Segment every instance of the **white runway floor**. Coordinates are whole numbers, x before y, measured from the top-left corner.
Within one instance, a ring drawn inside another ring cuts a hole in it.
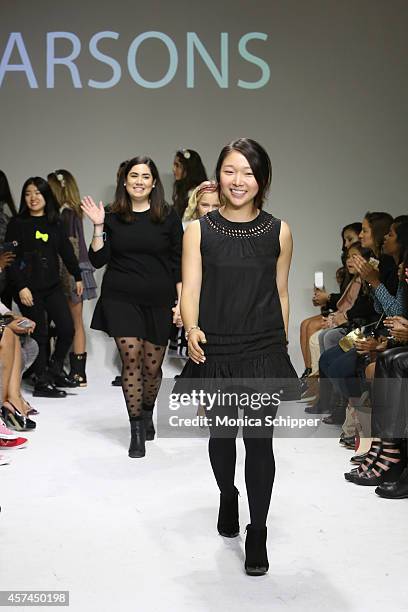
[[[240,439],[236,482],[240,492],[241,536],[233,540],[222,539],[216,532],[218,493],[208,461],[205,439],[159,439],[149,443],[145,459],[128,459],[129,430],[121,390],[110,386],[112,374],[103,369],[99,374],[90,367],[90,386],[65,400],[36,399],[35,405],[41,412],[27,450],[8,451],[13,463],[0,469],[0,590],[70,590],[70,610],[77,612],[106,612],[259,611],[283,611],[310,612],[317,610],[364,612],[407,610],[408,501],[383,500],[374,495],[374,489],[348,484],[343,477],[352,453],[341,448],[335,439],[276,439],[275,446],[277,473],[268,524],[269,575],[259,578],[248,578],[243,571],[244,528],[249,519],[243,477],[243,447]],[[167,376],[173,371],[166,365]]]

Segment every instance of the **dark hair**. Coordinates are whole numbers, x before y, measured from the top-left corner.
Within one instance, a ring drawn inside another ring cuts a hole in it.
[[[372,251],[369,249],[362,246],[360,241],[357,241],[349,246],[346,250],[347,256],[351,249],[357,249],[363,258],[367,260],[368,261],[372,255]]]
[[[345,260],[347,260],[348,253],[351,249],[355,249],[359,251],[360,255],[367,261],[369,260],[372,255],[372,251],[368,248],[362,247],[362,246],[359,240],[348,247],[345,251]],[[366,295],[370,295],[370,287],[368,283],[362,279],[362,292]],[[346,275],[349,283],[352,278],[354,276],[350,274],[346,267]]]
[[[400,215],[396,217],[395,217],[393,221],[393,224],[397,227],[399,224],[406,223],[408,222],[408,215]]]
[[[182,219],[188,203],[189,191],[207,180],[207,174],[199,153],[191,149],[183,149],[176,152],[176,157],[183,167],[184,175],[181,179],[174,181],[172,200],[176,211]]]
[[[408,221],[405,221],[398,224],[396,228],[397,241],[400,246],[400,254],[399,263],[408,261]]]
[[[251,168],[258,186],[258,192],[255,197],[254,204],[258,209],[262,209],[264,201],[272,179],[272,167],[270,159],[265,149],[257,142],[248,138],[240,138],[225,146],[222,150],[219,156],[216,167],[216,180],[220,185],[220,174],[222,165],[227,155],[234,151],[241,153],[247,160]]]
[[[385,235],[388,233],[391,226],[393,222],[393,217],[389,213],[383,212],[367,212],[364,217],[368,222],[371,228],[374,244],[373,253],[378,257],[381,253]]]
[[[151,172],[155,185],[150,195],[150,213],[152,221],[158,223],[164,221],[169,211],[169,206],[165,203],[164,189],[156,165],[150,157],[144,156],[138,156],[126,161],[119,174],[119,178],[116,189],[114,202],[110,208],[110,211],[119,215],[122,220],[128,223],[135,221],[132,212],[132,204],[131,199],[125,187],[124,182],[133,166],[143,164],[148,166]]]
[[[25,182],[22,188],[21,194],[20,205],[18,215],[22,217],[30,217],[30,213],[25,200],[25,193],[28,186],[33,185],[39,190],[45,201],[45,208],[44,212],[49,223],[56,223],[59,218],[59,205],[47,181],[41,177],[30,177]]]
[[[360,222],[353,222],[343,227],[341,233],[342,238],[343,242],[342,249],[344,252],[346,249],[345,245],[344,236],[345,232],[349,230],[357,234],[358,237],[361,232],[362,228],[362,223]]]
[[[126,166],[128,162],[128,160],[125,160],[121,162],[120,163],[117,170],[116,177],[116,181],[117,183],[125,177],[122,177],[122,176],[124,169]]]
[[[9,185],[7,177],[5,173],[0,169],[0,203],[6,203],[8,206],[13,217],[18,213],[17,212],[12,194]]]

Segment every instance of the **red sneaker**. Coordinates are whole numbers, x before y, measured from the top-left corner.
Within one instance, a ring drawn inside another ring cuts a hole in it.
[[[26,438],[18,437],[18,438],[13,440],[5,439],[0,438],[0,449],[3,450],[9,448],[24,448],[26,445],[28,440]]]

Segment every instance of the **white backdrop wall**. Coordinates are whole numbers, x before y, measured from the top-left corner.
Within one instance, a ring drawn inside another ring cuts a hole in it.
[[[1,168],[7,173],[17,201],[26,176],[46,174],[57,167],[67,168],[76,176],[82,193],[110,201],[118,162],[136,154],[148,153],[157,161],[170,199],[172,158],[176,149],[183,147],[198,149],[211,176],[220,147],[232,139],[244,135],[257,139],[270,151],[274,176],[267,209],[288,222],[293,230],[295,249],[290,283],[291,297],[290,351],[297,368],[301,368],[298,344],[299,322],[315,312],[310,302],[314,270],[324,270],[329,291],[335,288],[334,273],[339,261],[341,226],[362,218],[366,210],[386,210],[396,215],[407,212],[408,92],[408,5],[405,1],[351,0],[259,0],[255,2],[180,0],[176,2],[123,0],[115,3],[83,2],[29,2],[4,0],[1,4],[0,41]],[[98,331],[90,334],[90,352],[107,364],[111,364],[102,347],[110,346]],[[144,32],[159,32],[161,40],[149,34],[130,58],[130,73],[127,58],[133,40]],[[197,49],[200,42],[214,62],[213,74],[209,68]],[[54,63],[52,57],[64,57],[76,55],[71,67]],[[109,59],[100,62],[89,49],[90,40]],[[167,75],[169,82],[161,87],[146,87],[146,80],[156,84]],[[245,55],[242,38],[250,35],[246,48],[255,58]],[[111,32],[99,41],[92,37],[99,32]],[[197,45],[193,54],[188,48],[193,36]],[[104,88],[90,87],[89,80],[102,83]],[[253,84],[251,89],[238,85],[238,80]],[[93,309],[87,304],[86,319]]]

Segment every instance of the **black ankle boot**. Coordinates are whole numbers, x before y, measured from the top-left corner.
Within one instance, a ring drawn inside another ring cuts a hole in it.
[[[68,394],[62,389],[57,388],[54,383],[52,377],[46,373],[41,376],[33,375],[33,381],[34,385],[33,394],[34,397],[61,398],[65,398]]]
[[[268,571],[269,567],[266,544],[267,532],[267,528],[255,528],[251,525],[247,525],[246,531],[247,533],[245,545],[246,558],[245,561],[245,570],[248,575],[255,576],[259,576],[263,575]]]
[[[130,421],[131,435],[131,439],[128,453],[129,457],[134,458],[139,458],[145,456],[145,439],[146,439],[144,423],[143,418],[139,417],[133,418],[131,416]]]
[[[402,473],[398,481],[394,482],[385,482],[383,483],[375,489],[375,493],[380,496],[384,498],[393,499],[403,499],[408,498],[408,467],[406,467]]]
[[[63,363],[53,358],[50,362],[48,373],[51,381],[56,387],[74,388],[79,386],[79,383],[68,375],[66,373],[63,368]]]
[[[154,440],[155,436],[155,430],[153,420],[153,407],[149,407],[149,409],[143,407],[142,412],[143,419],[145,428],[146,437],[146,441]]]
[[[239,491],[234,486],[234,491],[231,497],[225,495],[221,493],[220,496],[220,504],[217,525],[218,532],[221,536],[233,538],[239,535],[239,524],[238,501]]]
[[[87,353],[75,353],[71,352],[69,355],[70,363],[70,372],[68,376],[71,379],[77,382],[80,387],[87,387],[87,379],[85,370],[86,366]]]

